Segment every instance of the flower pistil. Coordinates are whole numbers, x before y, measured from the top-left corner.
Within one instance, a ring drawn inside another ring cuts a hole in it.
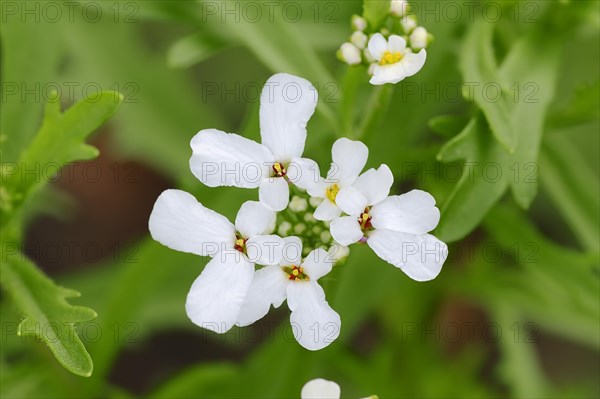
[[[284,272],[289,275],[288,279],[294,281],[309,281],[310,279],[308,275],[304,273],[304,268],[300,266],[293,265],[291,266],[283,267]]]

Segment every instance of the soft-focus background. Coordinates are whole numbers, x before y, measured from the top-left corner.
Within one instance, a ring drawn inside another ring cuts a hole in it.
[[[2,6],[2,163],[17,162],[41,123],[43,105],[56,89],[64,108],[99,90],[118,90],[124,97],[120,110],[87,141],[100,149],[99,158],[66,166],[56,178],[51,169],[35,172],[50,183],[27,216],[22,251],[56,282],[83,294],[69,302],[95,309],[98,318],[77,325],[77,331],[95,364],[92,377],[77,377],[61,367],[44,343],[16,333],[23,315],[4,289],[1,298],[2,343],[0,393],[3,398],[128,397],[183,398],[208,397],[295,398],[306,381],[319,376],[340,383],[343,397],[364,397],[376,393],[380,398],[541,397],[591,398],[600,396],[599,217],[599,3],[578,1],[468,2],[414,2],[416,16],[434,36],[423,71],[395,86],[388,109],[377,123],[357,133],[356,127],[366,116],[372,92],[365,67],[351,68],[335,59],[336,49],[351,35],[350,16],[363,13],[361,1],[202,2],[190,1],[3,1]],[[353,247],[349,259],[323,279],[329,302],[342,316],[342,334],[334,344],[316,353],[305,351],[292,338],[285,305],[254,326],[219,336],[199,329],[187,319],[184,308],[186,293],[207,260],[170,250],[148,238],[147,222],[153,203],[162,190],[176,187],[193,193],[203,204],[233,219],[242,201],[258,197],[254,190],[207,189],[193,177],[188,167],[190,138],[200,129],[212,127],[258,139],[258,100],[261,86],[274,72],[289,72],[311,80],[320,92],[319,108],[309,124],[305,155],[318,161],[324,173],[337,135],[363,139],[370,148],[369,167],[387,162],[396,177],[395,194],[418,188],[432,192],[442,210],[442,222],[434,233],[450,244],[450,256],[437,280],[418,284],[362,246]],[[509,93],[509,113],[521,146],[514,157],[496,145],[486,124],[470,145],[455,139],[470,117],[481,121],[481,111],[495,113],[495,85],[482,101],[467,101],[460,88],[466,81],[477,91],[494,79],[489,57],[503,67],[502,89]],[[493,23],[494,37],[489,42],[475,30]],[[465,164],[489,166],[466,178]],[[456,146],[439,151],[452,139]],[[344,100],[356,92],[354,104]],[[3,258],[9,252],[3,237]],[[511,53],[517,43],[527,47]]]

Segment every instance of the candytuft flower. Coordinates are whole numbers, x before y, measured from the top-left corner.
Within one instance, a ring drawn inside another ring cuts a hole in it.
[[[302,188],[306,188],[315,178],[318,168],[314,161],[302,157],[306,138],[306,126],[315,109],[317,102],[317,91],[307,80],[287,74],[281,73],[272,76],[267,82],[261,93],[260,106],[260,130],[262,145],[236,134],[232,134],[213,129],[202,130],[190,141],[193,152],[190,162],[191,171],[202,182],[210,187],[231,186],[246,188],[259,188],[259,200],[278,212],[286,208],[289,200],[288,181]]]
[[[191,194],[178,190],[166,190],[157,199],[149,220],[149,227],[152,238],[168,247],[179,251],[212,257],[200,275],[193,283],[187,297],[186,312],[191,321],[201,327],[220,333],[228,331],[237,320],[253,277],[255,263],[266,265],[278,264],[282,258],[283,241],[280,237],[268,234],[273,230],[275,223],[275,214],[271,209],[256,201],[248,201],[243,204],[236,217],[235,225],[231,223],[223,216],[203,206]]]
[[[303,347],[310,350],[318,350],[327,346],[339,336],[341,325],[340,317],[327,303],[324,292],[317,280],[331,271],[333,263],[325,250],[320,248],[312,251],[302,261],[302,241],[297,237],[285,237],[282,261],[278,265],[268,266],[256,271],[237,322],[242,327],[253,323],[266,315],[271,305],[278,308],[286,298],[291,312],[290,320],[294,336]]]
[[[366,242],[380,258],[404,271],[408,276],[417,281],[429,281],[438,275],[447,256],[447,245],[435,237],[427,233],[435,228],[439,221],[440,213],[435,204],[435,199],[427,192],[414,190],[402,195],[388,196],[394,178],[387,165],[381,165],[379,169],[370,169],[361,175],[351,187],[338,194],[337,204],[348,216],[341,217],[331,222],[331,233],[334,239],[343,246],[358,242]]]
[[[327,178],[323,179],[309,187],[307,191],[313,197],[323,198],[323,200],[316,209],[314,216],[317,220],[330,221],[340,216],[341,210],[336,203],[336,199],[338,194],[347,187],[351,186],[357,178],[367,162],[368,154],[368,149],[361,141],[354,141],[344,138],[340,138],[334,144],[332,148],[332,165],[327,174]]]
[[[411,49],[406,47],[406,41],[403,37],[396,35],[390,35],[387,41],[381,33],[376,33],[369,39],[368,48],[372,56],[378,63],[374,65],[373,74],[370,83],[377,85],[388,83],[395,84],[407,77],[414,75],[423,67],[426,59],[426,49],[421,49],[417,54],[413,53]]]

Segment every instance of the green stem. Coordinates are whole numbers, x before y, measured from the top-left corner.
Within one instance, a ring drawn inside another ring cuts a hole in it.
[[[388,108],[392,97],[394,86],[390,84],[386,84],[384,85],[375,87],[371,95],[366,108],[365,117],[361,124],[356,138],[368,143],[375,131],[381,126],[382,120]]]

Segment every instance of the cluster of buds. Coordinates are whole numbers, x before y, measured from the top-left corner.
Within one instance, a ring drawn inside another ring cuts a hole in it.
[[[369,69],[369,75],[374,75],[375,65],[385,65],[399,62],[406,53],[417,53],[426,48],[433,38],[424,27],[418,25],[416,16],[410,13],[410,6],[406,0],[391,0],[388,12],[380,26],[370,26],[365,16],[353,15],[351,22],[353,30],[348,42],[343,43],[337,53],[338,58],[349,65],[366,65]],[[392,36],[398,36],[402,38],[405,46],[402,51],[384,54],[386,58],[373,49],[371,42],[375,35],[380,35],[387,40]],[[383,83],[394,83],[390,81]]]

